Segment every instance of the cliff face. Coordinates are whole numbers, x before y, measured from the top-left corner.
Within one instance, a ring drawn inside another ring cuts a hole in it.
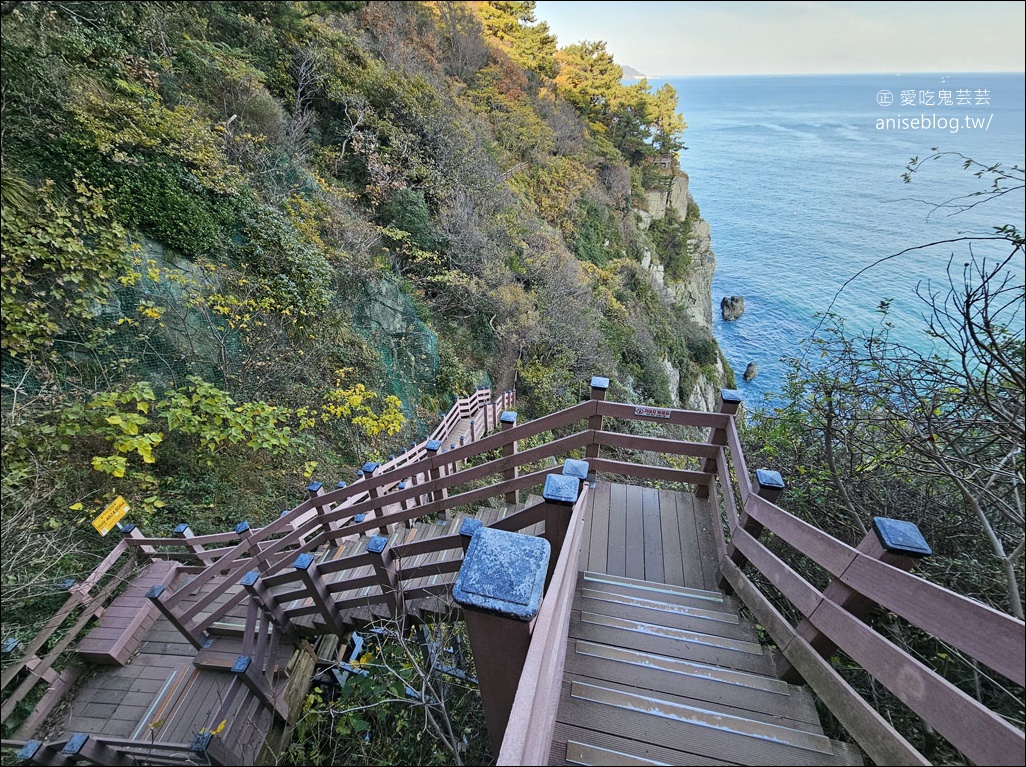
[[[707,231],[675,161],[684,127],[672,88],[627,87],[602,44],[558,46],[527,3],[12,3],[1,28],[4,81],[2,371],[4,378],[40,395],[3,409],[4,488],[48,520],[59,508],[73,527],[83,499],[101,506],[119,493],[150,520],[172,526],[180,509],[216,509],[221,518],[267,522],[297,485],[352,476],[356,467],[407,445],[457,397],[486,382],[518,390],[518,410],[525,421],[574,404],[592,374],[609,376],[616,399],[662,406],[713,407],[723,370],[711,329],[712,256]],[[608,108],[596,108],[594,92],[609,94]],[[52,498],[35,494],[38,486],[55,488]]]
[[[646,195],[647,210],[639,212],[639,226],[644,230],[674,214],[685,220],[692,219],[680,255],[686,258],[688,265],[683,275],[675,277],[668,276],[666,265],[653,256],[651,251],[645,253],[642,262],[663,300],[669,304],[678,315],[712,333],[712,283],[716,265],[716,259],[711,247],[709,224],[697,214],[697,206],[689,193],[689,177],[682,171],[677,171],[666,189],[649,190]],[[732,374],[720,353],[715,362],[702,368],[687,393],[680,391],[681,370],[668,359],[663,359],[675,405],[698,410],[711,410],[716,407],[719,389],[732,383]]]

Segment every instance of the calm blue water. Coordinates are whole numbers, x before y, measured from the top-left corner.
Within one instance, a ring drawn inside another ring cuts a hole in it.
[[[851,329],[867,329],[879,322],[878,304],[893,298],[889,317],[898,327],[898,339],[924,350],[930,342],[921,334],[923,305],[913,292],[920,280],[946,281],[945,269],[952,253],[960,266],[967,246],[949,245],[911,253],[874,267],[836,295],[844,282],[876,260],[910,247],[973,232],[989,234],[993,226],[1009,223],[1024,227],[1024,204],[1022,191],[956,216],[945,215],[914,199],[939,202],[983,188],[955,159],[932,163],[907,186],[900,177],[910,157],[930,154],[931,147],[961,153],[985,162],[1024,166],[1024,78],[1023,74],[941,74],[669,78],[678,92],[681,110],[688,124],[681,164],[691,177],[691,191],[711,229],[717,268],[713,289],[714,333],[738,375],[738,384],[750,408],[773,402],[785,371],[781,356],[795,353],[817,325],[816,314],[833,307]],[[948,127],[877,129],[877,119],[923,116],[959,120],[957,133]],[[735,323],[719,320],[719,299],[732,293],[745,296],[747,312]],[[934,105],[901,105],[901,91],[932,91]],[[956,103],[960,91],[971,90],[970,104],[938,105],[941,90],[948,90]],[[749,361],[758,363],[761,374],[748,384],[739,378]],[[878,91],[891,90],[895,102],[886,108],[877,103]],[[966,128],[966,117],[989,127]]]

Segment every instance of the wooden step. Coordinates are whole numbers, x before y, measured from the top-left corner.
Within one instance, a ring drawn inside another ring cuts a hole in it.
[[[688,630],[660,626],[656,624],[575,610],[571,614],[569,637],[619,647],[630,647],[636,650],[770,676],[776,676],[776,667],[774,655],[757,643]]]
[[[96,664],[124,666],[139,647],[146,634],[156,621],[159,615],[157,608],[145,595],[155,585],[168,586],[175,577],[177,565],[172,561],[154,560],[132,581],[124,592],[114,599],[101,616],[99,624],[82,639],[77,648],[78,655]]]
[[[716,694],[696,697],[688,678],[663,673],[664,680],[656,679],[657,674],[644,675],[637,668],[635,677],[620,681],[609,679],[605,672],[612,663],[600,661],[592,667],[600,673],[598,678],[568,673],[565,678],[582,684],[596,686],[631,697],[639,696],[656,699],[726,717],[738,718],[749,722],[774,726],[822,737],[822,729],[818,716],[808,716],[808,712],[790,712],[786,695],[782,698],[771,693],[745,688],[749,699],[774,699],[778,705],[773,707],[768,700],[759,701],[753,706],[750,701],[741,696],[736,696],[731,705],[721,701]],[[652,687],[642,683],[643,676],[646,682],[653,682]],[[791,713],[798,713],[797,717],[786,716]]]
[[[617,647],[581,640],[570,642],[566,662],[566,673],[574,677],[586,677],[639,687],[656,692],[663,692],[727,707],[750,711],[755,716],[761,714],[794,720],[794,726],[800,729],[809,724],[819,728],[820,722],[813,699],[805,688],[789,685],[776,678],[622,647]]]
[[[581,728],[557,722],[553,735],[553,741],[549,759],[549,765],[577,764],[582,765],[686,765],[717,767],[737,764],[732,761],[697,755],[634,739],[618,737],[609,733]]]
[[[585,571],[581,574],[579,587],[593,590],[619,594],[676,605],[697,607],[736,615],[739,608],[737,600],[731,597],[727,597],[718,591],[710,591],[669,584]]]
[[[565,680],[560,708],[562,721],[625,738],[644,733],[644,739],[687,753],[721,758],[726,755],[735,763],[749,765],[818,765],[857,764],[849,747],[832,741],[821,734],[720,712],[694,705],[664,694],[654,694],[638,688],[631,689],[575,680]]]
[[[754,627],[748,621],[740,621],[737,615],[688,606],[638,599],[627,595],[583,589],[576,597],[573,608],[588,612],[597,613],[675,628],[688,629],[758,643],[759,637]]]

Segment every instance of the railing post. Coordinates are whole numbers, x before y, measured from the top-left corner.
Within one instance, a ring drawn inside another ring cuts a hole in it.
[[[586,482],[589,482],[590,466],[587,461],[572,459],[565,459],[562,470],[563,475],[576,477],[582,485]]]
[[[113,767],[136,764],[135,759],[129,757],[89,735],[84,733],[75,733],[67,741],[60,752],[60,756],[69,760],[68,763],[76,763],[80,760],[86,760],[90,763],[95,764],[111,765]]]
[[[195,537],[190,527],[187,523],[179,523],[172,531],[173,535],[187,541]],[[201,564],[206,564],[205,551],[202,545],[193,542],[185,544],[189,549],[197,558]]]
[[[539,611],[551,549],[546,539],[482,527],[475,531],[452,591],[454,600],[462,607],[473,654],[492,752],[499,754],[529,647],[533,621]]]
[[[465,518],[461,524],[459,534],[461,537],[461,547],[465,555],[475,532],[483,526],[483,521],[471,518]]]
[[[245,655],[239,655],[231,669],[231,673],[241,679],[244,685],[252,691],[273,713],[282,722],[287,721],[288,715],[287,707],[277,696],[265,676],[258,671],[251,656]]]
[[[229,750],[220,739],[215,740],[213,732],[207,731],[196,734],[189,748],[190,752],[202,758],[205,763],[212,765],[234,765],[243,764],[244,760],[237,754]],[[188,763],[195,763],[191,759]]]
[[[606,396],[609,385],[609,379],[605,377],[593,376],[590,383],[591,391],[590,399],[594,401],[604,401]],[[597,413],[589,418],[588,429],[592,431],[602,431],[603,417]],[[599,457],[599,446],[597,442],[592,442],[587,445],[585,454],[587,458],[592,459]],[[589,482],[595,482],[594,472],[589,478]]]
[[[26,742],[24,746],[16,752],[15,757],[22,763],[27,763],[53,765],[74,764],[70,757],[62,756],[55,746],[48,746],[41,741],[33,739]]]
[[[441,442],[438,440],[429,440],[425,446],[425,451],[432,460],[433,465],[429,472],[429,481],[433,483],[438,481],[442,477],[441,467],[434,462],[441,447]],[[430,501],[439,501],[447,497],[447,493],[444,488],[440,490],[436,488],[431,491],[430,497]],[[442,512],[440,518],[444,520],[448,518],[447,512]]]
[[[476,430],[476,426],[477,418],[470,418],[469,423],[470,437],[471,441],[476,441],[477,437]]]
[[[506,410],[500,415],[501,431],[506,432],[511,430],[516,427],[517,415],[515,411]],[[517,451],[517,443],[515,439],[502,446],[502,456],[507,457],[514,456]],[[503,471],[503,478],[505,482],[514,479],[518,476],[518,467],[514,466]],[[510,490],[505,493],[505,501],[515,506],[518,500],[516,490]]]
[[[861,553],[904,571],[910,571],[917,561],[932,554],[932,550],[915,524],[910,522],[874,516],[872,527],[856,549]],[[823,601],[832,601],[864,622],[877,603],[838,580],[833,579],[823,591]],[[796,627],[796,632],[802,637],[824,658],[829,658],[836,649],[836,644],[815,627],[812,619],[816,613],[814,609],[810,616],[802,619]],[[781,677],[790,683],[798,683],[803,681],[794,669],[790,666],[781,670]]]
[[[292,644],[298,644],[300,638],[294,626],[285,613],[281,606],[260,579],[260,573],[254,570],[249,572],[241,579],[241,584],[246,590],[254,601],[270,616],[275,625],[286,637]]]
[[[181,634],[185,638],[198,650],[205,649],[212,644],[213,639],[205,634],[200,637],[195,636],[163,601],[162,596],[166,590],[165,586],[158,584],[153,586],[147,591],[146,596]]]
[[[136,525],[132,524],[126,524],[121,529],[122,535],[127,538],[137,539],[145,539],[146,537]],[[155,547],[148,545],[132,546],[152,560],[152,556],[156,554]]]
[[[310,499],[317,498],[324,495],[325,491],[322,483],[318,481],[313,481],[305,488]],[[322,503],[315,507],[316,514],[319,521],[323,519],[324,515],[328,513],[329,509],[328,505]]]
[[[547,474],[542,495],[545,502],[545,525],[544,538],[548,541],[555,556],[551,557],[546,575],[546,583],[550,582],[567,532],[574,505],[577,501],[581,487],[581,478],[573,473],[575,469],[571,466],[570,473],[564,463],[563,474]],[[585,477],[587,476],[588,462],[576,462],[584,464]]]
[[[756,494],[774,504],[786,486],[779,472],[759,468],[756,472],[756,479],[757,483]],[[738,527],[756,539],[760,536],[763,530],[763,525],[752,518],[746,510],[742,510],[738,520]],[[740,569],[748,562],[747,558],[738,550],[733,541],[728,544],[726,554]],[[721,575],[718,586],[728,594],[732,593],[732,588],[727,580]]]
[[[734,417],[743,401],[739,391],[731,389],[721,389],[719,403],[718,412]],[[722,446],[727,442],[726,430],[717,428],[712,430],[708,440],[711,445]],[[712,473],[717,472],[717,462],[715,458],[706,458],[703,463],[702,471]],[[710,487],[706,485],[695,485],[695,496],[701,498],[708,498],[710,493]]]
[[[404,600],[400,592],[401,585],[396,571],[395,564],[391,549],[387,546],[389,538],[379,535],[370,539],[366,546],[366,552],[373,556],[372,563],[392,618],[404,623],[406,613]]]
[[[399,501],[400,509],[404,510],[404,511],[409,509],[411,505],[411,499],[403,499]],[[405,480],[400,480],[395,489],[401,492],[409,487]],[[406,520],[406,527],[410,528],[410,520]]]
[[[235,532],[241,539],[249,542],[249,551],[251,558],[255,560],[261,573],[266,574],[270,568],[269,564],[261,555],[258,541],[255,540],[248,521],[244,520],[235,526]]]
[[[373,478],[380,467],[380,463],[369,461],[362,466],[361,470],[365,480]],[[373,506],[373,517],[381,519],[385,516],[384,510],[385,502],[381,499],[381,504]],[[381,498],[381,489],[377,487],[373,487],[368,490],[368,494],[369,498],[376,500]],[[389,534],[388,524],[384,524],[379,527],[379,534],[386,536]]]
[[[323,618],[328,628],[336,635],[340,637],[346,633],[346,627],[336,605],[327,589],[326,585],[320,575],[313,556],[307,552],[298,556],[293,564],[293,568],[298,572],[306,587],[309,596]]]

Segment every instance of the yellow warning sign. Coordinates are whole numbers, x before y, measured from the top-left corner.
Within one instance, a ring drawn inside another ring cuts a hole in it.
[[[130,508],[123,497],[119,496],[111,502],[97,518],[92,523],[93,527],[99,532],[101,536],[105,536],[124,517]]]

